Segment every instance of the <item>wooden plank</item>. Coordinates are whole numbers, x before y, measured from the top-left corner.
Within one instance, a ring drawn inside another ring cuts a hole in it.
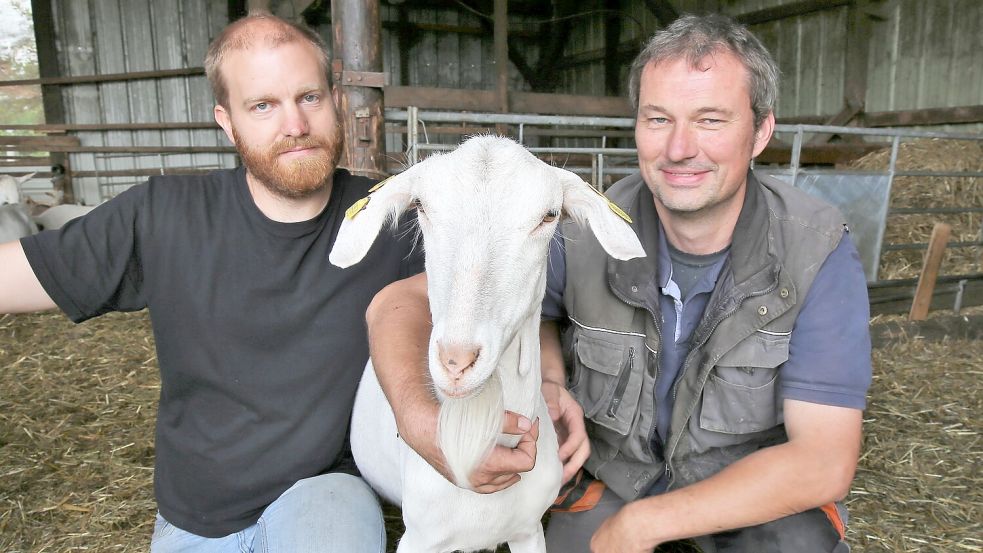
[[[100,74],[81,75],[66,77],[53,77],[33,79],[7,80],[0,81],[0,87],[31,85],[73,85],[154,79],[181,77],[199,75],[204,75],[204,67],[190,67],[177,69],[123,72]]]
[[[947,242],[951,233],[951,226],[944,223],[936,223],[931,236],[928,250],[925,256],[914,299],[909,314],[908,320],[924,320],[927,316],[930,306],[933,293]]]
[[[644,2],[649,11],[657,18],[663,27],[667,26],[679,17],[679,13],[668,0],[644,0]]]
[[[44,147],[51,146],[70,147],[79,146],[80,142],[78,137],[65,135],[59,136],[28,136],[6,135],[0,135],[0,146],[5,147],[17,147],[21,146],[26,148],[35,147]]]
[[[833,165],[845,163],[863,156],[872,151],[888,148],[889,144],[863,143],[829,143],[816,145],[803,145],[799,161],[804,164]],[[791,158],[791,147],[780,144],[775,146],[769,145],[755,160],[760,163],[771,164],[788,164]]]
[[[973,274],[971,275],[940,276],[937,280],[930,307],[930,311],[953,309],[960,287],[960,282],[965,280],[961,304],[963,308],[983,305],[983,274]],[[872,316],[881,315],[909,313],[914,296],[917,283],[916,278],[868,284],[868,292]]]
[[[778,6],[758,10],[735,16],[737,21],[746,25],[756,25],[764,23],[831,9],[837,7],[849,4],[854,0],[801,0],[796,2],[791,2]]]
[[[494,0],[494,44],[496,76],[496,101],[497,111],[501,113],[509,113],[510,107],[508,85],[508,39],[507,0]]]
[[[870,113],[864,115],[865,125],[871,127],[922,126],[930,126],[950,124],[977,123],[983,122],[983,105],[974,105],[955,107],[889,111]]]

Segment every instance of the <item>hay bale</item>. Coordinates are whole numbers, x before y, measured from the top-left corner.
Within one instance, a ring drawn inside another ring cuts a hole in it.
[[[890,208],[983,207],[983,179],[972,177],[896,177],[893,182],[890,201]],[[927,139],[920,139],[901,143],[896,164],[897,171],[926,171],[983,172],[983,141]],[[887,217],[884,239],[884,244],[915,243],[927,243],[936,222],[945,222],[952,226],[951,242],[983,241],[983,213],[965,213],[961,214],[894,214]],[[885,251],[881,257],[879,278],[886,280],[918,277],[923,263],[924,250]],[[942,263],[941,274],[953,275],[983,272],[983,248],[948,248]],[[891,150],[879,150],[857,159],[848,166],[853,169],[876,171],[887,171],[889,164]]]

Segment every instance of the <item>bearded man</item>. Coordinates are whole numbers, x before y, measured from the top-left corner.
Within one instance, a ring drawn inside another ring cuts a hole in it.
[[[364,263],[342,271],[326,261],[347,207],[366,195],[373,182],[336,168],[343,140],[324,44],[313,31],[268,15],[252,15],[231,24],[211,44],[204,64],[216,98],[215,117],[237,149],[245,166],[198,176],[160,176],[132,188],[62,228],[0,245],[0,313],[59,308],[76,323],[112,311],[150,310],[160,367],[161,391],[156,433],[155,490],[159,510],[151,545],[153,553],[250,551],[319,552],[385,551],[384,527],[378,501],[365,483],[350,472],[346,431],[358,379],[368,356],[363,316],[370,299],[386,284],[422,271],[422,258],[404,232],[376,242]]]

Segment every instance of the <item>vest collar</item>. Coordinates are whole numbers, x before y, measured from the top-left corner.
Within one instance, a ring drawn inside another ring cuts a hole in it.
[[[772,232],[768,206],[761,190],[762,185],[752,172],[748,171],[744,202],[734,231],[729,258],[721,274],[721,279],[730,270],[734,284],[741,288],[756,288],[745,292],[755,293],[760,287],[775,283],[778,277],[779,263],[770,237]],[[634,198],[629,205],[623,206],[633,219],[632,227],[639,238],[646,253],[645,257],[623,261],[607,257],[608,280],[613,292],[625,302],[636,307],[647,307],[645,297],[658,297],[650,294],[649,288],[659,286],[653,275],[658,275],[659,259],[664,254],[660,247],[660,225],[652,194],[642,178],[638,178],[631,190],[625,190]]]

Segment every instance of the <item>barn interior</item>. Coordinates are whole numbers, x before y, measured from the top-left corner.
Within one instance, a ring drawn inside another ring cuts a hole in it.
[[[33,175],[19,190],[38,212],[57,203],[96,205],[153,175],[201,173],[238,165],[235,150],[212,119],[213,99],[201,65],[207,45],[227,23],[253,10],[264,10],[314,27],[332,50],[332,75],[343,93],[346,145],[342,166],[380,179],[480,132],[507,134],[547,161],[571,169],[600,190],[635,170],[634,117],[626,96],[627,67],[649,36],[684,13],[724,13],[746,24],[773,53],[782,71],[776,136],[754,164],[843,208],[858,239],[870,292],[875,373],[865,418],[865,448],[851,495],[848,537],[859,551],[977,551],[983,548],[983,496],[978,462],[983,452],[979,377],[983,359],[983,38],[983,3],[976,0],[469,0],[20,0],[29,9],[37,61],[35,74],[0,74],[0,96],[11,98],[37,93],[42,119],[0,118],[0,174]],[[160,390],[151,330],[145,313],[113,314],[76,326],[59,314],[0,315],[0,551],[144,551],[153,528],[153,423]],[[397,509],[387,510],[391,547],[401,530]],[[688,545],[676,543],[663,551],[688,551]]]

